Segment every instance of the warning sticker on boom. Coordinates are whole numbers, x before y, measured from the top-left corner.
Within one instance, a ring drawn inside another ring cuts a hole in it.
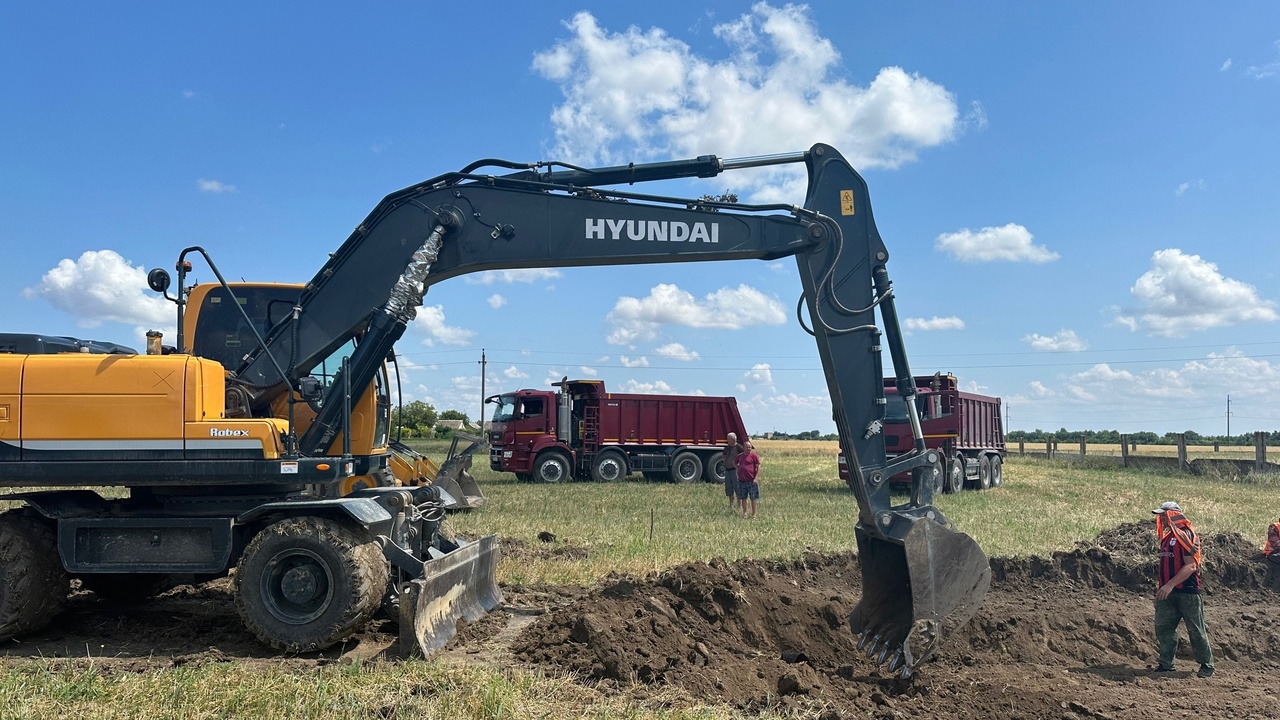
[[[840,190],[841,215],[847,216],[855,214],[854,201],[854,195],[852,190]]]

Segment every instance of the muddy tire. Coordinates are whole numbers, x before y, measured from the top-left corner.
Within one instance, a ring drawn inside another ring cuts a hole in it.
[[[992,488],[997,488],[1001,486],[1003,481],[1002,458],[996,454],[990,457],[990,484]]]
[[[977,482],[978,489],[987,490],[991,488],[991,461],[990,456],[984,455],[980,458],[979,465],[979,476]]]
[[[572,479],[573,469],[569,459],[564,453],[557,451],[548,451],[538,456],[533,469],[533,478],[535,482],[544,483],[555,483],[566,482]]]
[[[948,472],[944,485],[943,492],[949,494],[960,492],[965,487],[965,467],[963,458],[955,457],[948,464]]]
[[[176,586],[168,574],[143,573],[96,573],[79,576],[81,587],[94,593],[103,599],[121,602],[135,602],[159,595]]]
[[[62,567],[57,550],[56,535],[53,526],[26,510],[11,510],[0,515],[0,638],[5,640],[41,629],[59,613],[67,597],[71,580]]]
[[[627,462],[625,456],[620,452],[613,450],[607,450],[597,454],[592,464],[591,471],[592,480],[596,482],[619,482],[625,479],[628,474]]]
[[[281,520],[258,533],[247,547],[237,567],[233,584],[236,606],[246,627],[267,645],[287,653],[323,650],[348,636],[365,624],[379,608],[387,589],[389,567],[378,544],[362,530],[320,517],[300,517]]]
[[[672,460],[669,472],[669,476],[672,482],[681,483],[690,483],[700,478],[703,473],[703,465],[701,460],[695,453],[688,451],[683,451],[676,454]]]

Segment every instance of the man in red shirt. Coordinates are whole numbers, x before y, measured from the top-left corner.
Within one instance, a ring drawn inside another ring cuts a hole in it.
[[[757,503],[760,498],[759,483],[760,457],[756,454],[752,442],[748,440],[743,443],[743,450],[736,460],[738,486],[737,491],[741,512],[744,518],[751,519],[755,517]],[[748,500],[750,504],[750,510],[748,514]]]
[[[1190,642],[1200,668],[1197,674],[1201,677],[1210,677],[1214,671],[1214,660],[1205,628],[1201,595],[1200,565],[1201,561],[1200,541],[1177,503],[1169,501],[1152,511],[1156,517],[1156,534],[1158,545],[1157,577],[1159,585],[1155,595],[1155,632],[1158,645],[1159,661],[1154,673],[1173,672],[1177,643],[1176,629],[1181,621],[1185,621]]]

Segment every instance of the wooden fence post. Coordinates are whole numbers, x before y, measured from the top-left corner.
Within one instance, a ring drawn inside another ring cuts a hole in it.
[[[1120,450],[1121,451],[1122,467],[1129,467],[1129,439],[1127,435],[1121,435]]]
[[[1086,454],[1086,441],[1082,438],[1079,443],[1080,454],[1082,461]]]
[[[1185,433],[1179,433],[1177,446],[1178,448],[1178,465],[1179,471],[1186,472],[1188,469],[1187,450],[1186,437]]]
[[[1025,455],[1025,450],[1024,441],[1020,440],[1018,443],[1018,451],[1019,455]]]
[[[1054,441],[1050,439],[1046,439],[1046,458],[1053,458]]]
[[[1220,443],[1215,441],[1214,446],[1214,452],[1216,453],[1220,451]]]
[[[1263,471],[1266,461],[1266,450],[1265,433],[1261,431],[1255,431],[1255,469],[1259,472]]]

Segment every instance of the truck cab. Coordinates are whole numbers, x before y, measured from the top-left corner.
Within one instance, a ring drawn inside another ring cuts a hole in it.
[[[521,390],[491,397],[486,400],[495,405],[488,437],[490,445],[490,466],[492,470],[513,473],[522,481],[530,481],[537,455],[548,447],[560,445],[565,452],[569,450],[567,444],[559,443],[556,434],[557,406],[557,393],[541,390]]]

